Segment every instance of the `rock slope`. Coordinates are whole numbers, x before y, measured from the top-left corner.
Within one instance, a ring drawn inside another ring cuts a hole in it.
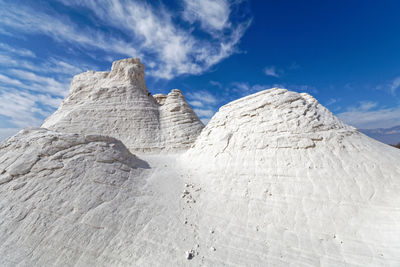
[[[87,253],[86,259],[100,256],[107,242],[111,240],[112,233],[120,230],[116,221],[127,216],[115,207],[125,206],[124,201],[142,194],[138,190],[142,181],[136,180],[147,166],[144,162],[132,155],[120,141],[110,137],[94,135],[61,134],[43,129],[28,129],[5,141],[0,146],[0,266],[28,266],[73,265],[83,252]],[[93,251],[84,250],[88,243],[96,244],[96,247],[91,247]]]
[[[216,231],[214,245],[221,249],[217,250],[218,258],[223,259],[233,265],[257,265],[261,262],[266,265],[277,266],[320,266],[395,266],[400,264],[400,197],[398,193],[400,186],[400,151],[369,138],[341,122],[311,96],[274,88],[243,98],[223,106],[207,125],[191,149],[182,156],[183,166],[190,166],[196,181],[206,192],[198,200],[205,212],[198,223],[202,227],[214,227]]]
[[[177,151],[185,149],[191,145],[204,126],[187,102],[179,90],[174,90],[164,98],[165,104],[161,104],[151,95],[146,86],[144,75],[144,66],[139,59],[130,58],[114,62],[110,72],[99,72],[89,71],[75,76],[72,81],[69,94],[56,112],[43,123],[42,127],[61,132],[106,135],[120,139],[131,151],[154,152],[163,150],[170,151]]]
[[[141,154],[141,159],[131,154],[121,142],[111,137],[62,133],[41,129],[26,130],[0,144],[0,266],[300,266],[400,266],[400,181],[399,150],[370,139],[352,127],[345,125],[311,96],[274,88],[240,99],[222,107],[203,130],[190,149],[183,153]],[[157,136],[172,136],[182,144],[185,135],[173,135],[177,132],[184,133],[189,106],[183,105],[183,96],[177,89],[167,95],[155,95],[153,99],[158,111],[146,108],[146,115],[161,118],[157,122],[159,133],[145,133]],[[149,140],[140,147],[141,151],[157,147],[154,140]],[[146,126],[152,120],[143,118],[139,122]],[[164,147],[172,147],[176,144],[165,142]],[[170,117],[171,112],[182,112],[177,116]]]

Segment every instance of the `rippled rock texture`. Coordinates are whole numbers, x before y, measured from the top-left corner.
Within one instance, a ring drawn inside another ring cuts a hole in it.
[[[72,81],[69,94],[56,112],[43,123],[42,127],[61,132],[108,135],[119,139],[132,151],[147,152],[170,151],[180,151],[189,148],[204,126],[187,102],[179,90],[174,90],[163,98],[162,102],[156,100],[147,89],[144,76],[144,66],[138,58],[115,61],[110,72],[99,72],[89,71],[75,76]],[[159,98],[164,95],[158,95]]]
[[[166,95],[150,95],[144,84],[143,67],[137,59],[116,61],[111,72],[88,72],[74,77],[69,95],[57,112],[45,122],[44,126],[60,131],[77,133],[63,133],[41,129],[27,129],[0,144],[0,266],[400,266],[400,151],[367,137],[338,119],[311,96],[276,88],[251,95],[223,106],[195,139],[203,126],[178,89]],[[148,152],[169,151],[174,153],[142,153],[139,158],[129,152],[125,145],[132,151]]]

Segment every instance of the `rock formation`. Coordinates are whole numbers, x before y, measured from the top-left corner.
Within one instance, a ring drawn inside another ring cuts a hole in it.
[[[400,181],[399,150],[369,138],[342,122],[310,96],[276,88],[248,96],[223,106],[195,139],[202,125],[178,89],[166,95],[150,96],[144,83],[142,66],[137,59],[114,62],[111,72],[88,72],[74,77],[69,95],[58,110],[43,125],[61,132],[29,128],[0,144],[0,266],[9,266],[284,266],[400,266],[400,261]],[[139,158],[129,152],[125,145],[132,151],[171,151],[175,153],[143,154]],[[122,142],[110,137],[90,133],[103,133],[120,138]]]
[[[304,265],[345,266],[349,265],[380,266],[387,265],[394,266],[400,263],[400,224],[400,197],[398,190],[400,183],[400,152],[396,149],[376,141],[360,133],[354,128],[344,124],[308,94],[301,94],[276,88],[248,96],[223,106],[205,127],[193,146],[181,158],[185,166],[189,166],[198,185],[206,190],[197,201],[206,207],[207,212],[198,223],[201,227],[213,225],[219,233],[215,246],[234,249],[234,253],[227,251],[219,256],[239,265],[256,265],[260,262],[269,266]]]
[[[169,151],[179,151],[189,147],[193,142],[204,126],[187,102],[179,90],[174,90],[164,98],[159,94],[158,99],[165,98],[161,102],[157,102],[147,89],[144,78],[144,68],[139,59],[125,59],[114,62],[110,72],[97,72],[89,71],[75,76],[72,81],[69,94],[57,111],[44,122],[42,127],[61,132],[108,135],[119,139],[132,151],[146,152]]]

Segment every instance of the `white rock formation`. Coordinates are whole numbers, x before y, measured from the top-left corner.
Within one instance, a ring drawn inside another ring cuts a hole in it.
[[[110,72],[97,72],[89,71],[75,76],[72,81],[69,94],[56,112],[43,123],[42,127],[61,132],[108,135],[119,139],[132,151],[155,152],[162,150],[171,151],[177,151],[185,149],[191,145],[204,126],[193,111],[179,90],[174,90],[166,96],[158,95],[159,104],[149,92],[146,86],[144,76],[144,66],[139,59],[130,58],[114,62]]]
[[[261,264],[271,266],[360,266],[395,266],[400,264],[400,164],[400,150],[378,142],[360,133],[355,129],[344,124],[308,94],[300,94],[282,89],[270,89],[238,100],[221,107],[202,132],[191,149],[182,156],[183,166],[189,166],[197,180],[192,181],[205,189],[198,201],[205,212],[198,223],[200,232],[205,232],[210,226],[215,227],[217,236],[215,243],[220,258],[231,264],[255,266]]]
[[[191,226],[183,227],[182,202],[180,194],[183,187],[182,174],[176,172],[174,156],[165,155],[149,159],[150,165],[131,154],[120,141],[110,137],[91,135],[66,134],[40,129],[28,129],[0,143],[0,266],[159,266],[167,264],[178,266],[186,264],[185,250],[192,251],[191,247],[195,242]],[[195,264],[201,262],[201,257],[196,258],[193,252],[190,257]]]
[[[281,89],[271,89],[240,99],[222,107],[203,130],[191,148],[182,154],[142,155],[140,159],[129,153],[122,143],[110,137],[59,133],[42,129],[26,130],[0,144],[0,266],[265,266],[400,266],[400,179],[399,150],[370,139],[351,127],[344,124],[308,94],[300,94]],[[167,125],[173,124],[177,132],[185,132],[185,112],[189,107],[182,104],[181,92],[173,90],[168,96],[156,94],[160,122],[161,133],[153,136],[171,136],[175,130],[165,130]],[[154,142],[147,141],[140,149],[155,148]],[[171,112],[183,112],[173,118],[168,117]],[[174,146],[174,142],[164,142],[165,147]]]

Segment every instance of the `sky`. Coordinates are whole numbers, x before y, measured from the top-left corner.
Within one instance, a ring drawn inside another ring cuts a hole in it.
[[[97,0],[8,0],[0,0],[0,140],[17,132],[22,128],[40,126],[44,119],[54,112],[68,92],[71,79],[74,75],[88,70],[107,71],[114,60],[131,57],[140,57],[146,68],[146,83],[151,93],[166,93],[175,88],[180,89],[203,122],[207,123],[220,106],[238,98],[273,87],[280,87],[299,92],[308,92],[346,123],[362,129],[387,128],[400,124],[400,1],[344,0],[329,1],[249,0],[179,0],[175,1]]]

